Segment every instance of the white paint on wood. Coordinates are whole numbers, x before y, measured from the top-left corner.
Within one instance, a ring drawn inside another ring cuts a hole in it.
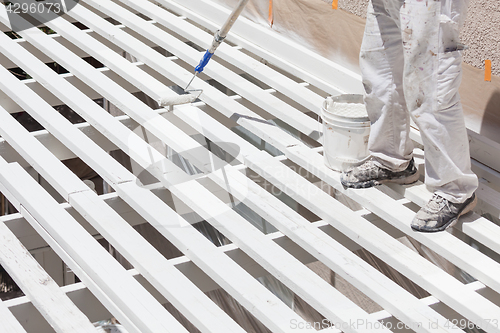
[[[85,315],[80,311],[60,289],[56,282],[42,268],[4,224],[0,222],[0,263],[23,291],[27,296],[31,298],[33,303],[39,311],[54,329],[59,333],[75,332],[88,333],[96,330]],[[8,330],[7,332],[22,332],[22,330],[7,317],[5,327],[2,320],[3,329],[6,329],[8,324],[13,331]]]

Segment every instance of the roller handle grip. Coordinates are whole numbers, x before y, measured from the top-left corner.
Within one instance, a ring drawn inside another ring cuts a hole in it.
[[[197,67],[196,66],[195,70],[197,73],[201,73],[210,60],[214,53],[210,53],[210,52],[211,51],[207,50]]]

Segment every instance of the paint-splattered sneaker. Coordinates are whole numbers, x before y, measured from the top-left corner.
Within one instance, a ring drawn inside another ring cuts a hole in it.
[[[473,210],[476,205],[477,201],[475,194],[474,194],[463,203],[453,203],[442,197],[436,194],[434,194],[430,201],[418,211],[411,224],[412,230],[423,232],[437,232],[442,231],[452,226],[457,222],[459,217]]]
[[[344,187],[353,188],[366,188],[375,186],[390,182],[400,184],[410,184],[415,182],[419,179],[419,175],[414,165],[413,157],[405,170],[395,172],[378,166],[371,159],[359,166],[342,173],[340,179]]]

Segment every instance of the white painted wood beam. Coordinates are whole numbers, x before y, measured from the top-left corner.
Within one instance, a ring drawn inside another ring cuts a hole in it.
[[[32,301],[35,306],[57,333],[78,332],[85,333],[96,331],[96,329],[89,320],[75,305],[59,287],[53,279],[48,275],[9,229],[2,223],[0,223],[0,236],[1,240],[0,253],[0,263],[21,289]],[[18,325],[13,324],[12,321],[5,317],[6,321],[1,323],[4,330],[8,328],[7,332],[17,332],[21,331]]]
[[[430,292],[442,301],[477,324],[484,323],[483,319],[489,318],[484,311],[492,313],[499,311],[498,307],[476,294],[464,289],[462,284],[397,241],[391,241],[377,228],[355,217],[349,217],[350,213],[344,206],[333,207],[330,197],[318,192],[314,199],[307,195],[306,189],[311,186],[291,170],[286,174],[275,172],[280,166],[270,160],[267,154],[262,152],[261,156],[251,156],[247,158],[249,166],[271,182],[293,196],[297,200],[316,214],[330,221],[336,228],[345,233],[350,237],[354,237],[363,247],[377,256],[409,278],[414,282]],[[495,332],[495,328],[490,327],[490,331]],[[397,205],[393,199],[393,204]],[[476,310],[481,307],[481,311]],[[356,231],[350,228],[356,228]]]
[[[289,78],[281,74],[251,57],[223,42],[218,49],[216,56],[243,70],[247,73],[269,85],[311,111],[319,114],[319,106],[323,102],[323,98]],[[132,8],[137,10],[154,19],[165,27],[203,47],[210,44],[213,38],[213,34],[208,33],[175,15],[148,1],[142,0],[137,1],[121,0],[121,2]]]
[[[331,312],[330,308],[333,308],[333,303],[330,307],[325,307],[321,310],[325,313],[325,312],[329,314],[330,318],[334,318],[337,320],[344,320],[343,316],[347,315],[345,313],[342,317],[342,314],[339,318],[338,316],[335,312]],[[321,298],[323,296],[321,295],[326,296],[324,291],[319,293],[318,294],[317,292],[316,297],[304,297],[307,298],[311,298],[311,302],[315,303],[320,307],[322,306],[322,303],[316,303],[317,299]],[[358,317],[363,316],[360,311],[360,313],[356,313],[356,316],[350,319],[360,318]],[[334,295],[330,295],[330,297],[323,300],[328,303],[328,299],[335,299],[331,296],[336,296]],[[356,308],[356,307],[352,305],[350,305],[352,313]],[[276,264],[274,265],[267,265],[271,268],[278,266]],[[304,292],[299,289],[299,293],[303,294],[304,296]],[[304,269],[305,272],[308,272],[305,268]],[[363,331],[362,327],[361,329],[360,327],[360,331]],[[298,266],[297,269],[303,266]],[[319,279],[318,281],[324,282],[323,281]],[[337,295],[337,300],[339,296],[340,295]],[[276,248],[277,252],[279,248]],[[336,311],[340,311],[340,307],[339,309]],[[261,260],[261,262],[263,258],[262,256]],[[291,264],[287,265],[290,266],[290,265]]]
[[[61,247],[68,257],[63,259],[67,264],[107,307],[112,307],[108,304],[108,298],[121,310],[109,309],[130,332],[184,332],[185,330],[143,287],[139,285],[109,253],[98,243],[63,209],[17,164],[10,164],[0,169],[0,183],[10,201],[14,199],[20,203],[16,207],[35,229],[43,228],[53,239],[51,246],[60,255],[57,248]],[[92,290],[94,284],[102,290]]]
[[[239,172],[231,171],[231,167],[225,167],[223,171],[217,171],[208,176],[214,181],[248,206],[305,249],[370,297],[386,308],[409,325],[416,322],[439,322],[441,329],[445,327],[446,319],[436,314],[429,314],[430,309],[416,305],[417,301],[402,289],[389,283],[390,287],[386,285],[388,279],[371,270],[366,264],[339,247],[332,251],[330,247],[336,244],[332,239],[321,233],[283,203],[245,177]],[[176,110],[176,114],[190,124],[200,125],[199,130],[215,142],[223,140],[237,143],[245,148],[240,151],[245,155],[259,154],[258,150],[220,124],[217,125],[215,121],[202,112]],[[328,196],[318,188],[312,185],[304,188],[303,196],[311,198],[315,196],[316,191]],[[278,174],[293,173],[287,167],[278,162],[273,165],[279,167],[275,170]],[[408,305],[411,309],[402,308],[400,303],[401,299],[407,299],[404,303]],[[339,252],[344,256],[344,260],[333,260]],[[354,272],[348,270],[355,269],[356,265],[360,265],[361,272]],[[343,267],[341,262],[349,262],[348,267]],[[370,274],[374,274],[366,281],[362,280]],[[422,327],[421,330],[425,331],[428,327]],[[290,183],[296,180],[290,179]]]
[[[298,115],[290,120],[293,124],[307,135],[318,137],[317,124],[315,120],[301,113],[291,112],[292,107],[278,99],[267,94],[260,88],[213,61],[212,69],[206,68],[205,73],[218,80],[222,77],[230,77],[226,84],[231,89],[237,92],[243,97],[276,116],[280,117],[286,112]],[[201,54],[160,29],[150,24],[119,6],[110,2],[101,2],[97,4],[89,2],[124,22],[135,30],[139,31],[176,55],[180,55],[194,67],[199,61]],[[160,55],[145,47],[128,35],[122,34],[106,21],[101,20],[79,8],[69,13],[91,27],[107,38],[111,38],[122,47],[142,61],[164,74],[164,61]],[[118,72],[127,72],[122,65],[110,60],[109,54],[105,54],[108,58],[102,58],[103,54],[99,55],[94,53],[96,58],[110,66],[115,65],[114,70]],[[148,94],[155,99],[159,99],[154,91],[148,90]],[[311,133],[303,125],[308,124],[316,129]],[[75,43],[82,44],[86,41],[73,37]],[[146,81],[142,79],[141,84],[146,85]],[[52,21],[50,25],[55,25],[56,21]],[[92,48],[88,44],[86,48]],[[203,95],[199,98],[204,99]]]
[[[145,218],[177,247],[181,251],[188,254],[191,259],[262,322],[276,332],[289,331],[289,321],[293,319],[302,322],[303,320],[283,304],[280,300],[252,278],[231,260],[217,250],[214,245],[200,234],[151,192],[138,186],[133,175],[129,173],[108,155],[102,154],[102,150],[58,114],[30,91],[17,86],[13,80],[11,85],[2,85],[2,89],[6,90],[39,122],[97,172],[114,188],[125,201]],[[79,91],[69,86],[50,70],[46,71],[38,62],[23,51],[14,47],[1,48],[9,43],[6,39],[0,48],[2,52],[19,52],[18,56],[12,56],[18,61],[35,77],[40,76],[55,92],[60,91],[59,98],[64,99],[71,98],[67,102],[77,111],[87,116],[94,110],[92,124],[104,133],[125,151],[136,148],[139,158],[145,158],[138,148],[145,147],[144,151],[148,150],[146,143],[139,139],[135,139],[134,134],[127,129],[120,129],[120,123],[89,100],[81,96]],[[12,75],[2,75],[0,80],[4,80]],[[132,143],[126,138],[133,138]],[[146,107],[141,102],[142,108]]]
[[[201,330],[209,332],[217,332],[221,330],[235,332],[241,331],[240,327],[212,302],[183,275],[167,262],[165,258],[110,207],[103,202],[93,191],[89,191],[84,184],[39,142],[32,136],[4,110],[0,110],[0,121],[3,125],[0,129],[0,134],[47,180],[53,187],[61,189],[60,194],[69,197],[69,203],[91,224],[155,287],[189,320]]]
[[[124,183],[126,184],[121,184],[117,186],[118,188],[125,187],[129,186],[130,183]],[[320,294],[318,292],[318,298]],[[172,133],[168,133],[171,135],[172,135]],[[26,37],[29,38],[29,36]],[[149,212],[147,212],[147,213],[151,213]],[[308,271],[306,270],[305,270],[306,272]],[[318,280],[321,281],[323,280]],[[40,35],[39,33],[38,35]],[[318,304],[320,304],[319,302]],[[325,311],[327,311],[326,309]],[[123,140],[123,139],[122,138],[122,140]],[[147,163],[147,160],[146,161]],[[134,183],[134,185],[135,185],[135,184]],[[277,249],[278,249],[278,248],[277,247]],[[305,269],[305,268],[304,267],[304,269]],[[324,294],[324,293],[323,292],[323,294]],[[332,315],[331,314],[331,316],[332,316]],[[359,316],[358,315],[358,317],[359,317]],[[334,316],[334,318],[335,318],[335,317]],[[146,212],[145,212],[145,213],[146,213]]]
[[[31,53],[37,56],[41,61],[45,63],[49,63],[54,62],[54,60],[39,50],[28,42],[23,38],[13,40],[17,43],[22,46]],[[70,50],[76,55],[80,57],[89,57],[88,53],[80,49],[57,33],[47,35]],[[8,69],[15,68],[18,66],[16,64],[6,57],[0,55],[0,65]],[[90,29],[80,30],[93,38],[99,38],[98,34]],[[107,46],[119,53],[124,52],[115,45],[111,43],[107,43]],[[118,25],[117,27],[122,29],[126,27],[122,25]],[[150,43],[149,46],[155,46],[154,44]]]
[[[287,153],[295,147],[301,147],[301,143],[296,140],[292,138],[287,138],[284,140],[280,138],[277,138],[277,134],[281,135],[281,132],[276,133],[273,129],[267,126],[263,126],[260,122],[255,122],[252,127],[249,127],[249,129],[253,129],[260,137],[268,141],[277,143],[277,147],[281,149]],[[309,168],[305,167],[306,163],[304,162],[302,166],[314,173],[314,167],[323,165],[322,158],[319,154],[315,159],[315,163],[311,164]],[[477,253],[477,255],[483,258],[488,258]],[[471,309],[468,309],[465,311],[470,313]],[[308,151],[304,146],[303,151]],[[414,281],[418,281],[418,278],[414,278]],[[242,120],[241,124],[246,125]],[[302,204],[306,205],[308,203],[304,202]],[[258,117],[257,115],[253,115],[253,117]],[[310,157],[307,161],[311,161]],[[466,251],[474,251],[470,249]],[[384,260],[384,256],[380,257]],[[232,115],[228,115],[229,118]],[[462,304],[460,301],[458,304]],[[477,314],[473,315],[477,317]],[[456,300],[452,302],[457,302]],[[311,154],[308,155],[311,157]],[[429,286],[433,288],[433,286]]]

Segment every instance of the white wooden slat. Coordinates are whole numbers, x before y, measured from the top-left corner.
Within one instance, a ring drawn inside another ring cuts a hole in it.
[[[313,186],[290,170],[286,173],[276,171],[280,166],[270,160],[268,155],[263,153],[246,158],[250,167],[274,184],[291,195],[303,205],[319,216],[331,221],[332,225],[349,236],[355,238],[361,245],[409,278],[414,282],[431,293],[458,312],[479,325],[484,325],[484,319],[488,318],[499,311],[498,307],[478,295],[467,290],[462,284],[397,241],[388,239],[381,230],[363,220],[356,217],[344,206],[336,204],[326,193],[316,192],[314,197],[309,196],[306,188]],[[496,328],[490,327],[486,331],[497,332]]]
[[[31,132],[32,135],[39,141],[55,156],[60,160],[68,160],[77,156],[46,130],[37,131]],[[104,151],[113,151],[118,149],[116,145],[111,142],[87,122],[83,122],[73,125],[77,128],[101,147]],[[21,161],[19,154],[2,138],[0,138],[0,155],[5,159],[10,162],[16,161],[24,167],[29,166],[25,161]],[[136,128],[139,125],[127,115],[123,115],[114,117],[128,128],[132,130]],[[161,108],[154,111],[161,115],[169,111],[165,108]]]
[[[324,99],[310,90],[301,86],[297,83],[242,52],[237,50],[223,42],[217,50],[217,56],[227,61],[279,91],[310,110],[319,113],[319,106]],[[138,0],[140,1],[120,0],[126,5],[141,12],[169,29],[199,45],[205,46],[210,44],[214,35],[205,32],[179,17],[148,1]]]
[[[320,295],[319,293],[318,296]],[[328,310],[323,310],[326,311]],[[320,279],[320,281],[321,281],[321,280]],[[331,316],[331,315],[330,314],[330,316]]]
[[[186,257],[184,256],[168,260],[182,272],[197,284],[202,291],[207,292],[219,288],[219,286],[211,281],[209,281],[203,277],[203,272],[197,267]],[[90,312],[96,307],[103,307],[97,300],[88,299],[85,285],[78,283],[61,288],[67,293],[69,298],[85,313]],[[259,277],[269,274],[264,270],[259,266],[249,262],[248,257],[237,247],[233,244],[228,244],[218,248],[241,265],[254,277]],[[294,243],[289,241],[278,231],[267,236],[299,259],[302,263],[307,264],[315,260],[311,255],[305,255],[304,251]],[[18,313],[18,308],[25,306],[30,301],[25,297],[15,299],[4,302],[10,309]],[[327,224],[321,221],[312,223],[332,236],[336,236],[332,228]],[[141,282],[139,274],[134,268],[128,272]],[[160,294],[152,294],[162,302]],[[102,318],[98,316],[95,320]]]
[[[307,148],[303,148],[301,147],[301,143],[294,139],[289,138],[284,141],[275,135],[276,131],[272,127],[264,126],[260,122],[256,122],[247,127],[250,129],[255,131],[260,137],[275,143],[282,150],[289,154],[291,150],[300,147],[306,152],[308,152]],[[323,166],[323,160],[320,154],[316,159],[313,158],[316,154],[311,153],[308,160],[312,164],[302,163],[302,166],[306,169],[316,174],[315,168]],[[457,302],[456,300],[452,300],[452,303],[456,304],[457,308],[461,308],[459,312],[463,310],[467,313],[474,312],[474,310],[468,309],[463,309],[463,305],[468,303]],[[412,276],[415,282],[419,281],[419,273],[413,271],[412,274],[417,274],[417,277]],[[237,121],[244,126],[248,124],[244,121]],[[308,202],[301,202],[301,203],[306,206],[311,204]],[[425,287],[435,288],[431,284],[429,287],[429,281]],[[454,298],[453,296],[444,294],[443,296]],[[477,319],[477,313],[472,316]],[[383,260],[388,260],[383,256],[382,256]],[[491,308],[490,306],[490,311],[494,311]],[[484,300],[480,300],[480,302],[484,302]]]
[[[0,302],[0,321],[2,324],[3,329],[7,332],[12,333],[26,333],[26,331],[21,325],[19,322],[9,310],[5,304],[1,299]]]
[[[248,122],[244,119],[239,118],[237,122],[267,141],[274,145],[281,150],[286,152],[288,156],[290,153],[286,151],[291,147],[297,146],[300,149],[307,151],[306,148],[302,148],[302,144],[297,140],[290,137],[283,136],[283,133],[258,121],[252,122]],[[453,261],[456,265],[458,259],[458,266],[464,268],[464,266],[470,268],[472,265],[477,267],[472,273],[476,275],[485,275],[476,270],[480,270],[478,261],[474,261],[474,263],[467,263],[461,260],[462,256],[458,257],[456,253],[446,252],[450,256],[446,259]],[[469,255],[476,257],[476,259],[481,258],[488,261],[487,257],[478,253],[474,253],[473,249],[463,247],[466,245],[458,241],[455,244]],[[228,112],[223,106],[218,106],[216,108],[230,118],[235,116],[236,111],[234,110]],[[310,158],[306,159],[309,161],[314,160],[321,165],[324,164],[319,160],[323,157],[314,153]],[[489,281],[488,285],[496,285],[496,283],[491,277],[485,276],[484,278]],[[316,174],[314,165],[310,165],[308,170]],[[250,113],[253,120],[254,119],[259,119],[259,117]]]
[[[26,211],[36,220],[85,271],[94,282],[99,285],[102,289],[124,312],[142,332],[156,332],[160,331],[182,332],[186,331],[160,304],[127,273],[121,265],[74,220],[65,210],[61,209],[55,201],[17,164],[11,164],[2,168],[0,172],[1,185],[10,193],[21,202],[21,206],[17,207],[21,212]]]
[[[318,138],[318,126],[316,121],[275,97],[265,93],[262,89],[245,79],[212,60],[209,66],[205,69],[204,73],[219,81],[228,78],[225,82],[226,86],[254,104],[263,108],[268,112],[279,118],[283,118],[284,114],[292,114],[288,118],[292,125],[305,134]],[[88,0],[87,2],[122,22],[136,31],[146,36],[190,64],[195,68],[202,54],[157,27],[150,24],[122,7],[115,4],[110,1],[98,1]],[[100,20],[82,8],[74,8],[69,14],[83,22],[105,37],[110,39],[148,65],[163,74],[165,70],[165,61],[161,55],[120,31],[104,20]],[[89,51],[97,58],[111,68],[120,73],[126,71],[124,67],[120,68],[118,62],[107,60],[95,52]],[[75,43],[83,44],[85,41],[68,36],[73,39]],[[64,64],[69,60],[61,57],[59,61]],[[55,28],[56,20],[47,24]],[[186,74],[189,81],[194,73]],[[199,97],[205,101],[205,93]],[[204,89],[208,89],[208,85],[204,83]],[[188,82],[178,85],[185,86]],[[308,128],[315,128],[312,132]],[[107,59],[111,56],[106,53]],[[77,69],[71,66],[72,71]],[[114,99],[107,97],[112,101]]]
[[[223,171],[218,171],[208,176],[213,180],[264,218],[289,237],[359,289],[382,305],[391,310],[401,318],[405,318],[408,325],[418,322],[434,322],[434,318],[428,314],[429,310],[414,304],[418,301],[410,296],[401,288],[393,285],[387,286],[387,278],[378,276],[377,272],[371,271],[363,261],[360,268],[361,272],[351,271],[358,262],[351,257],[353,253],[337,248],[330,250],[329,246],[335,246],[334,242],[316,229],[311,227],[309,222],[302,218],[283,203],[246,178],[241,173],[232,171],[229,167],[225,167]],[[202,112],[196,113],[194,109],[189,112],[183,110],[174,112],[191,124],[197,124],[201,127],[200,132],[206,134],[210,131],[217,134],[209,135],[210,139],[216,142],[222,139],[244,145],[245,141],[221,125],[216,126],[215,121]],[[247,156],[253,153],[258,153],[256,148],[248,145],[246,149],[242,149],[241,154]],[[304,189],[307,193],[312,194],[321,190],[313,186]],[[338,252],[345,256],[344,260],[332,260]],[[436,321],[441,323],[441,330],[446,321],[438,315]],[[403,308],[400,303],[402,299],[407,299],[404,303],[412,309]],[[281,174],[287,171],[286,166],[280,165],[282,170],[276,171]],[[347,267],[339,266],[338,262],[345,262]],[[419,329],[424,331],[430,327],[423,326]],[[419,318],[422,312],[427,320]],[[364,277],[369,279],[363,283]],[[231,183],[231,180],[238,183]],[[279,208],[279,212],[274,211]]]
[[[500,293],[500,283],[496,278],[500,273],[500,265],[488,257],[448,233],[425,234],[412,231],[410,227],[410,223],[415,213],[408,208],[395,203],[392,199],[374,188],[356,191],[350,190],[345,191],[339,181],[339,174],[328,169],[320,162],[324,159],[318,154],[311,154],[304,149],[297,147],[293,147],[293,152],[289,151],[289,158],[321,178],[370,210],[383,218],[411,237],[438,253],[445,258],[495,290]]]
[[[362,88],[360,76],[328,60],[288,39],[275,34],[258,24],[252,22],[244,17],[240,17],[228,35],[228,39],[235,38],[237,43],[266,59],[263,49],[280,56],[279,66],[299,77],[304,77],[305,81],[309,82],[332,94],[336,94],[340,91],[348,91],[354,93],[362,93]],[[214,31],[219,28],[229,15],[230,11],[219,4],[206,0],[197,1],[193,0],[156,0],[161,4],[168,8],[200,23],[204,26],[210,27]],[[200,21],[193,13],[195,12],[201,13],[212,22]],[[276,61],[277,57],[271,59]],[[312,61],[303,61],[309,59]]]
[[[203,246],[209,241],[203,238],[196,237],[196,232],[191,232],[192,228],[188,228],[186,221],[180,221],[180,218],[175,216],[175,212],[149,198],[145,189],[137,189],[132,182],[117,185],[116,189],[120,196],[128,201],[132,189],[138,192],[133,203],[132,207],[147,219],[155,221],[154,227],[163,234],[180,250],[185,254],[208,275],[245,307],[265,325],[275,332],[292,332],[289,326],[291,320],[301,323],[305,322],[290,310],[286,311],[281,307],[285,305],[262,290],[262,286],[229,260],[221,255],[220,251],[214,247]],[[173,234],[184,240],[183,245],[171,239]],[[225,268],[225,274],[220,271]]]
[[[71,300],[81,311],[85,313],[91,322],[96,322],[102,320],[102,318],[112,318],[113,316],[95,297],[81,282],[75,284],[61,287],[61,290],[66,293]],[[11,299],[4,302],[9,309],[23,325],[27,332],[44,333],[54,333],[54,331],[36,309],[26,296],[23,296]],[[84,289],[78,289],[78,287],[82,288]]]
[[[97,159],[92,158],[100,150],[66,121],[51,109],[47,109],[43,101],[38,101],[33,94],[12,82],[12,86],[17,88],[8,91],[14,96],[23,96],[24,107],[29,112],[45,127],[51,131],[57,138],[69,147],[90,166],[99,172],[119,193],[122,198],[145,218],[177,247],[182,251],[188,252],[191,259],[206,272],[254,315],[275,331],[288,331],[291,318],[299,322],[303,321],[282,303],[278,299],[249,276],[237,265],[215,249],[214,245],[192,228],[177,228],[176,221],[187,223],[150,192],[139,187],[134,181],[115,183],[109,172],[125,172],[123,168],[115,163],[111,163],[109,154]],[[71,91],[70,98],[80,103],[69,101],[74,110],[87,113],[97,106],[80,97],[78,90],[73,90],[54,73],[38,67],[36,60],[11,46],[8,51],[19,52],[23,55],[15,59],[30,58],[22,64],[28,68],[33,77],[40,75],[46,84],[51,84],[55,91],[61,91],[59,98],[66,98],[69,89]],[[134,134],[129,131],[123,131],[119,129],[119,123],[112,117],[98,108],[97,120],[92,122],[98,128],[123,149],[128,150],[129,143],[128,138]],[[139,140],[133,142],[141,147],[146,143]],[[79,145],[70,144],[75,140],[79,141]],[[57,129],[53,127],[57,118]],[[125,174],[129,179],[133,175]],[[227,270],[231,271],[231,275],[227,275]],[[50,123],[45,119],[51,119]]]
[[[195,181],[191,181],[169,187],[173,193],[191,207],[201,216],[234,242],[250,256],[302,298],[332,322],[347,323],[359,320],[364,323],[344,330],[348,332],[368,332],[373,330],[369,327],[377,326],[369,320],[367,314],[306,267],[300,264],[280,247],[268,239],[263,234],[234,211],[228,210],[226,205],[213,196],[209,191]],[[386,331],[381,328],[377,330]]]
[[[324,263],[331,269],[343,277],[366,295],[373,298],[377,303],[383,306],[409,326],[417,322],[428,323],[435,322],[440,324],[434,328],[448,331],[444,327],[447,320],[423,305],[406,291],[395,284],[386,277],[361,260],[349,251],[333,241],[330,237],[311,226],[309,222],[294,212],[287,206],[269,193],[257,186],[248,192],[249,180],[239,173],[232,172],[226,169],[227,175],[221,175],[221,171],[217,172],[218,177],[214,174],[211,178],[221,186],[225,186],[231,194],[242,201],[266,220],[282,231],[289,237]],[[424,332],[429,332],[428,324],[414,330]],[[235,185],[237,177],[241,183]],[[224,177],[229,180],[224,181]]]
[[[21,38],[13,40],[26,49],[31,53],[37,56],[43,63],[48,63],[55,61],[49,57],[45,54],[36,49],[33,45],[29,44],[25,39]],[[72,51],[72,52],[81,57],[87,57],[90,55],[63,38],[62,36],[56,33],[47,35],[52,38],[66,47]],[[0,65],[8,69],[17,67],[13,62],[6,57],[1,56],[0,59]],[[94,38],[98,36],[96,33],[89,29],[81,30]],[[115,51],[120,52],[120,49],[111,43],[109,43],[109,47],[113,48]],[[117,27],[122,29],[126,26],[121,25],[117,25]],[[154,46],[151,42],[148,46]]]
[[[33,300],[33,303],[57,333],[78,332],[95,332],[96,330],[89,320],[70,300],[60,289],[54,280],[42,268],[6,226],[0,222],[0,262],[2,266],[16,282],[23,292]],[[14,325],[10,319],[10,325],[12,330],[7,332],[21,331],[19,325]],[[2,321],[3,330],[9,323],[8,317],[6,319],[7,325]]]
[[[39,235],[49,244],[52,250],[57,253],[60,258],[63,258],[64,261],[79,278],[92,291],[93,296],[98,298],[100,302],[100,308],[104,306],[106,307],[106,311],[100,313],[105,315],[107,313],[107,309],[111,309],[110,315],[118,319],[122,325],[126,327],[129,332],[140,332],[140,329],[135,326],[133,322],[129,319],[118,305],[114,302],[111,299],[87,273],[82,267],[76,263],[73,259],[34,217],[22,206],[20,206],[20,213],[30,224],[32,228],[36,230]]]
[[[167,260],[157,251],[112,209],[101,200],[78,179],[57,159],[6,112],[2,112],[0,107],[0,121],[3,126],[0,130],[0,134],[5,138],[33,165],[44,178],[52,180],[51,185],[57,188],[70,187],[69,202],[88,221],[132,264],[180,311],[195,325],[201,329],[212,332],[223,330],[237,332],[242,329],[214,304],[183,275],[172,266],[168,264]]]
[[[70,194],[74,192],[86,191],[90,188],[82,182],[59,161],[50,154],[48,160],[46,152],[43,146],[22,127],[14,118],[10,116],[6,110],[0,107],[0,122],[2,126],[0,129],[0,134],[5,139],[9,141],[12,147],[18,151],[37,171],[42,172],[42,176],[57,189],[60,194],[67,200]],[[28,144],[29,150],[29,155],[23,149],[23,144]],[[47,167],[50,172],[44,172],[43,166]],[[75,180],[79,181],[76,184]]]
[[[55,106],[63,105],[64,103],[53,95],[38,82],[32,79],[24,80],[23,81],[29,88],[33,90],[41,97],[49,103],[50,105]],[[102,96],[79,80],[73,75],[69,73],[59,75],[64,78],[82,92],[92,99],[100,99]],[[134,93],[140,90],[107,68],[101,68],[98,70],[114,81],[121,85],[130,92]],[[13,101],[4,93],[0,91],[0,105],[6,109],[11,113],[21,112],[24,110]],[[146,67],[141,63],[133,63],[138,67],[142,68]],[[170,59],[176,59],[175,57]]]

